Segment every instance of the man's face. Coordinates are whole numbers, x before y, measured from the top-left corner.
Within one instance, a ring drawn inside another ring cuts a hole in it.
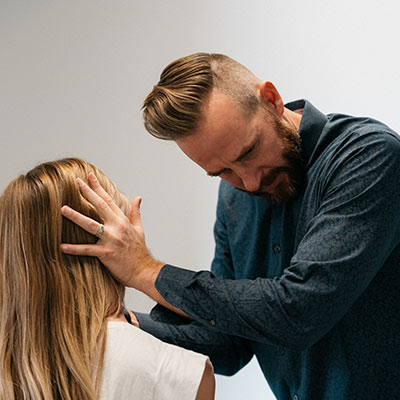
[[[177,140],[177,144],[185,154],[200,166],[211,176],[219,176],[239,189],[254,195],[260,196],[274,203],[279,204],[286,202],[295,196],[300,187],[303,174],[300,157],[300,139],[296,129],[261,105],[259,110],[249,118],[245,114],[240,106],[223,93],[217,90],[213,90],[203,116],[195,131],[185,138]]]

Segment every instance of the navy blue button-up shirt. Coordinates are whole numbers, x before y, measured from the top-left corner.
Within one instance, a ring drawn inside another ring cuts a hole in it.
[[[400,380],[400,137],[387,126],[375,120],[338,114],[324,115],[308,102],[298,101],[286,105],[292,109],[304,109],[299,132],[302,142],[302,157],[306,175],[301,193],[289,203],[279,206],[241,191],[221,180],[215,228],[216,249],[211,271],[194,272],[168,265],[164,266],[156,280],[156,287],[165,299],[191,316],[195,321],[188,322],[157,306],[152,313],[152,319],[139,314],[140,326],[166,341],[208,354],[212,358],[216,373],[233,374],[255,354],[264,374],[277,398],[321,399],[399,399],[398,387]]]

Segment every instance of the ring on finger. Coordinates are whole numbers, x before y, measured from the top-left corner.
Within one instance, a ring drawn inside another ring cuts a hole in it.
[[[102,235],[104,231],[104,226],[103,224],[99,224],[99,226],[98,230],[95,234],[96,237],[100,238]]]

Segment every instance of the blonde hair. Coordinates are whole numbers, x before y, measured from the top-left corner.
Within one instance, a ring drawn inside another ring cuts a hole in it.
[[[81,195],[76,183],[77,176],[86,181],[89,172],[93,172],[107,192],[111,195],[119,206],[127,206],[127,201],[105,175],[94,166],[82,160],[71,158],[42,164],[12,181],[5,190],[0,199],[0,400],[22,399],[69,400],[95,399],[99,386],[106,336],[106,318],[119,313],[123,307],[124,287],[115,280],[97,258],[64,255],[60,251],[60,243],[95,243],[97,239],[63,217],[59,209],[66,204],[85,215],[100,221],[97,211]]]
[[[259,104],[256,88],[259,81],[252,72],[238,62],[225,55],[219,54],[196,53],[191,55],[175,60],[164,69],[157,84],[146,98],[143,104],[143,114],[144,124],[149,133],[158,138],[168,140],[176,140],[189,135],[194,130],[201,119],[210,94],[213,88],[220,90],[229,96],[234,101],[241,105],[246,115],[250,117],[256,111]]]

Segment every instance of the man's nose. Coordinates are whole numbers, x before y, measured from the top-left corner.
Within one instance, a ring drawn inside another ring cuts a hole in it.
[[[246,191],[251,192],[255,192],[259,190],[260,186],[260,176],[254,171],[249,171],[251,172],[247,172],[243,173],[241,179],[244,187]]]

